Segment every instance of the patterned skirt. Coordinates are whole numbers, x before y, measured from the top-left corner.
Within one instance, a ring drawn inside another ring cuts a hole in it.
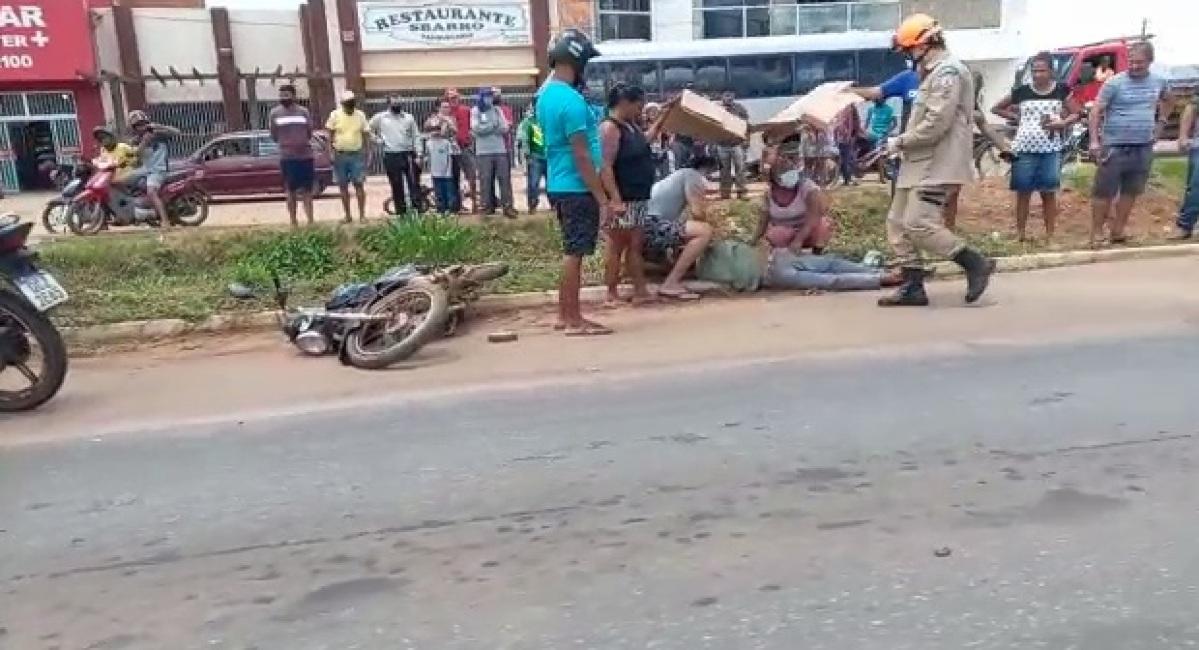
[[[619,215],[612,221],[610,229],[629,230],[644,227],[647,217],[648,201],[629,201],[625,203],[626,209],[623,215]]]

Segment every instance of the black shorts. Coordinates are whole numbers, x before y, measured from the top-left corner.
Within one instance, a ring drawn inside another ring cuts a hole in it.
[[[280,168],[282,173],[284,190],[289,193],[313,191],[315,183],[315,162],[311,159],[305,160],[280,160]]]
[[[594,253],[597,247],[600,225],[600,211],[598,203],[590,193],[556,193],[549,196],[556,213],[562,233],[564,253],[569,256],[586,256]]]

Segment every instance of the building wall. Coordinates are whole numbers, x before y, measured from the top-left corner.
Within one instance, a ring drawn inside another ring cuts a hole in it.
[[[134,12],[134,22],[144,74],[149,75],[152,67],[167,76],[172,65],[182,74],[190,74],[193,69],[212,75],[218,70],[210,13],[202,9],[139,9]],[[236,65],[243,73],[259,69],[264,73],[272,73],[281,65],[285,72],[306,69],[298,10],[230,10],[230,27]],[[200,83],[190,79],[182,85],[169,77],[165,85],[153,80],[147,81],[147,101],[154,102],[221,101],[221,91],[215,79]],[[95,43],[101,70],[116,72],[121,69],[119,52],[111,10],[102,9],[94,12]],[[276,91],[269,80],[259,81],[257,90],[260,97],[272,97]],[[342,69],[339,49],[332,65],[336,72]],[[304,83],[297,83],[301,95],[307,91]]]
[[[992,29],[1001,27],[1003,8],[1003,0],[902,0],[901,4],[903,16],[919,13],[926,13],[934,16],[945,26],[950,29]]]

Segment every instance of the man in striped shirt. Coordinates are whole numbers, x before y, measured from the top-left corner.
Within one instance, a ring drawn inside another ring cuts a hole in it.
[[[286,203],[291,225],[297,227],[297,201],[303,202],[306,219],[309,225],[314,224],[313,191],[315,183],[315,167],[312,143],[313,130],[311,118],[308,110],[296,102],[296,91],[293,85],[282,85],[279,90],[279,104],[270,112],[269,119],[271,137],[279,147],[280,163],[286,197]]]

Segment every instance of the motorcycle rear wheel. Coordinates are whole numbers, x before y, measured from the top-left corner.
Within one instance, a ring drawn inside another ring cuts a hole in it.
[[[103,229],[106,219],[105,210],[99,203],[73,203],[68,209],[66,217],[66,224],[72,233],[83,236],[95,235]]]
[[[22,298],[7,291],[0,290],[0,336],[14,334],[23,338],[26,334],[34,338],[42,351],[41,372],[27,389],[15,390],[0,389],[0,413],[28,411],[37,408],[55,396],[64,384],[68,366],[67,351],[61,335],[45,315],[38,312]],[[27,376],[32,368],[0,367],[0,378],[18,372]]]
[[[347,336],[345,343],[346,358],[352,366],[364,369],[382,369],[411,357],[429,341],[442,335],[449,315],[448,295],[441,286],[421,281],[415,281],[383,297],[366,309],[369,314],[393,314],[387,322],[367,322]]]
[[[209,199],[204,193],[197,191],[178,196],[167,209],[173,222],[178,225],[185,227],[198,227],[207,220],[209,209]],[[182,212],[184,207],[195,208],[188,217],[177,214],[177,209]]]

